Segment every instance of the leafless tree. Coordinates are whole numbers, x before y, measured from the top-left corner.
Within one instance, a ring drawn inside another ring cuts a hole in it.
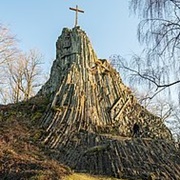
[[[176,91],[177,99],[178,100],[180,96],[179,97],[180,77],[180,67],[177,65],[173,67],[172,66],[173,63],[169,62],[170,63],[166,62],[161,58],[155,58],[155,57],[151,60],[151,64],[148,60],[147,57],[141,57],[137,55],[133,55],[131,59],[128,60],[124,58],[119,55],[114,55],[110,57],[110,61],[113,66],[121,73],[121,75],[128,85],[131,86],[133,85],[135,89],[137,85],[141,87],[139,88],[148,91],[152,92],[147,94],[149,95],[149,96],[145,98],[153,99],[157,94],[162,93],[166,93],[166,96],[169,97],[172,95],[172,91]]]
[[[15,55],[19,52],[17,48],[17,40],[15,36],[11,33],[9,28],[6,26],[0,23],[0,86],[0,92],[1,102],[6,102],[8,101],[7,94],[7,89],[4,87],[8,87],[6,85],[5,75],[4,71],[7,64],[8,63],[13,62]]]
[[[41,67],[42,61],[42,55],[36,50],[30,50],[29,53],[19,53],[15,61],[11,62],[12,63],[7,63],[6,70],[6,86],[8,86],[9,92],[9,97],[11,97],[10,101],[14,102],[18,102],[22,100],[26,100],[30,98],[35,93],[35,89],[40,85],[39,83],[41,79],[41,75],[42,71]]]
[[[5,62],[12,60],[12,56],[16,53],[17,53],[17,49],[16,47],[17,41],[14,35],[12,35],[9,29],[9,28],[2,24],[0,24],[0,63],[1,67]]]
[[[176,91],[177,96],[176,99],[180,101],[180,40],[180,1],[176,0],[130,0],[130,9],[135,13],[139,13],[140,22],[138,28],[138,39],[140,43],[145,45],[145,49],[141,55],[133,55],[131,59],[127,60],[120,56],[115,56],[111,57],[111,62],[114,62],[115,66],[119,68],[121,72],[126,72],[126,78],[128,74],[130,84],[146,84],[150,89],[154,89],[149,97],[151,99],[161,92],[166,91],[167,95],[173,94],[169,91]]]
[[[180,1],[176,0],[130,0],[130,7],[134,13],[139,15],[140,21],[137,32],[139,41],[145,48],[141,55],[133,55],[131,59],[128,60],[118,55],[112,56],[111,59],[112,64],[118,68],[121,74],[129,85],[132,86],[142,92],[148,92],[140,100],[141,104],[146,105],[147,108],[154,112],[154,108],[158,111],[155,113],[163,119],[167,119],[171,123],[176,121],[176,127],[178,127],[180,114],[178,112],[180,101],[180,31]],[[167,104],[160,104],[156,98],[160,96],[165,102],[170,102],[171,99],[175,100]]]
[[[134,91],[134,94],[135,92],[137,98],[142,105],[152,113],[156,115],[162,119],[165,124],[167,124],[171,131],[174,136],[175,140],[178,141],[180,134],[180,112],[179,114],[180,110],[179,105],[177,105],[172,101],[163,97],[163,96],[159,94],[152,99],[151,100],[148,98],[146,97],[149,97],[148,92],[144,92]]]
[[[25,54],[25,58],[23,71],[24,75],[24,87],[23,84],[21,89],[24,94],[24,96],[25,100],[29,99],[32,95],[34,95],[35,88],[36,88],[41,85],[40,82],[41,79],[42,81],[41,75],[42,77],[42,70],[41,66],[42,62],[42,54],[40,54],[37,50],[33,49],[35,50],[30,50],[28,54]]]
[[[9,29],[9,28],[2,24],[0,24],[0,85],[1,83],[0,90],[0,103],[3,103],[18,102],[22,100],[26,100],[30,98],[35,93],[37,89],[40,85],[40,81],[42,81],[42,71],[41,67],[42,61],[42,57],[41,53],[34,49],[29,51],[28,53],[24,53],[20,51],[17,47],[17,40],[14,35],[12,35]]]
[[[180,84],[180,21],[180,0],[130,0],[130,6],[131,10],[135,13],[139,13],[140,21],[138,29],[138,38],[139,42],[145,45],[145,50],[143,54],[145,56],[133,56],[129,64],[133,64],[135,66],[126,66],[123,59],[121,64],[125,69],[131,71],[138,79],[138,77],[146,81],[148,81],[156,87],[156,91],[160,92],[163,90],[175,85]],[[117,59],[122,59],[121,57]]]
[[[169,51],[171,56],[175,56],[173,55],[179,52],[178,51],[180,47],[180,1],[176,0],[131,0],[130,4],[135,13],[138,12],[141,18],[141,21],[138,28],[138,38],[141,43],[145,42],[148,46],[150,45],[152,46],[152,50],[158,49],[158,54],[162,54],[166,52],[167,49],[168,53]]]
[[[13,61],[14,57],[14,56],[18,51],[16,45],[17,45],[17,41],[14,35],[12,35],[9,29],[9,28],[4,25],[0,23],[0,84],[2,84],[4,83],[3,79],[4,79],[3,73],[2,73],[4,69],[5,64],[8,62]],[[0,89],[1,91],[1,87]]]

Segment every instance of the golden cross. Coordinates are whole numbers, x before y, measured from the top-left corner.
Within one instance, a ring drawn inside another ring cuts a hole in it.
[[[79,7],[76,5],[76,8],[71,8],[71,7],[68,9],[75,11],[76,11],[75,22],[75,28],[78,24],[78,12],[84,13],[84,11],[77,8]]]

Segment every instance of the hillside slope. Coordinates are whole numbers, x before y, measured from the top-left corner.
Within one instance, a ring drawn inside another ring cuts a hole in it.
[[[48,156],[48,150],[44,148],[42,144],[38,141],[44,130],[38,128],[34,123],[38,114],[33,112],[31,103],[20,103],[22,104],[14,105],[0,106],[0,180],[10,180],[31,179],[36,180],[34,179],[47,180],[58,180],[69,174],[70,174],[70,169],[60,164]],[[39,113],[41,111],[36,111]]]
[[[154,179],[167,180],[179,180],[180,174],[180,154],[173,141],[171,132],[159,117],[155,116],[139,104],[136,98],[128,87],[124,85],[118,72],[111,66],[107,60],[102,60],[98,59],[85,32],[78,27],[71,29],[64,28],[56,44],[57,49],[56,58],[52,66],[49,80],[44,84],[36,96],[28,101],[13,105],[4,106],[0,107],[0,120],[2,125],[0,129],[2,150],[1,151],[1,165],[0,172],[3,177],[11,179],[17,176],[19,178],[60,179],[71,172],[66,165],[76,172],[118,178],[133,180],[141,179],[146,180]],[[87,178],[80,175],[73,174],[71,177],[75,178],[80,177]]]
[[[23,103],[0,106],[0,170],[0,180],[21,180],[19,179],[27,180],[89,180],[116,180],[115,178],[105,177],[92,176],[87,174],[83,174],[73,173],[70,168],[61,164],[56,160],[52,158],[53,150],[47,148],[42,144],[41,139],[45,135],[45,131],[39,127],[39,119],[47,104],[47,101],[38,98],[34,98],[31,100]]]
[[[136,98],[128,87],[123,83],[119,73],[115,70],[107,60],[103,59],[98,59],[89,39],[84,31],[77,26],[72,29],[64,28],[56,43],[56,58],[52,65],[50,77],[35,97],[49,98],[49,103],[45,111],[40,119],[40,126],[47,131],[42,140],[46,146],[54,151],[51,156],[76,171],[102,175],[113,176],[119,178],[137,179],[142,178],[146,179],[151,175],[161,179],[171,179],[178,180],[180,176],[180,157],[178,151],[175,147],[170,130],[167,128],[162,119],[154,115],[139,104]],[[138,138],[132,138],[134,126],[138,126],[139,132],[136,134]]]
[[[71,170],[66,166],[62,165],[58,161],[68,164],[70,156],[72,160],[70,166],[79,172],[90,173],[98,175],[106,175],[112,176],[113,172],[117,178],[122,177],[126,179],[146,179],[155,177],[164,180],[168,179],[177,180],[180,175],[180,151],[176,149],[173,143],[163,140],[143,138],[132,138],[117,136],[106,134],[90,134],[86,132],[82,132],[77,136],[64,148],[70,151],[63,152],[53,149],[47,148],[41,141],[46,135],[46,131],[39,126],[40,121],[39,121],[48,103],[45,99],[34,98],[28,102],[21,103],[14,105],[1,106],[0,109],[0,166],[0,179],[14,180],[25,179],[38,179],[43,180],[50,179],[54,180],[58,179],[69,180],[75,180],[81,177],[88,180],[95,179],[105,179],[105,177],[100,178],[92,176],[87,176],[80,174],[72,174]]]

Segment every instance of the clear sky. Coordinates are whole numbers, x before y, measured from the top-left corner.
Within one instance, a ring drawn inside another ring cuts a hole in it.
[[[69,10],[69,7],[75,7],[77,4],[81,10],[82,9],[86,12],[83,14],[79,14],[79,24],[83,30],[85,30],[90,39],[99,58],[104,58],[108,59],[112,54],[118,54],[125,57],[132,53],[139,53],[140,49],[137,40],[136,32],[138,21],[133,15],[130,16],[128,0],[0,0],[0,22],[9,26],[13,34],[16,34],[18,39],[20,40],[20,47],[25,51],[32,48],[38,48],[45,58],[44,61],[50,66],[49,62],[55,58],[55,44],[58,37],[64,27],[72,28],[74,25],[75,13]]]

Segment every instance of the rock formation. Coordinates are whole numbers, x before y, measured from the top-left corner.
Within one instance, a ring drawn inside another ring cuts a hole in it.
[[[56,45],[56,58],[51,69],[51,73],[49,79],[37,94],[37,96],[41,96],[48,97],[50,103],[40,121],[42,127],[46,129],[46,134],[43,141],[47,146],[55,150],[52,156],[65,164],[78,171],[83,171],[98,174],[110,175],[117,177],[123,177],[131,179],[135,178],[147,178],[151,174],[162,179],[177,179],[180,175],[180,156],[174,157],[177,151],[172,141],[172,134],[159,117],[152,114],[139,104],[129,88],[123,84],[119,74],[105,59],[98,59],[85,32],[80,29],[80,27],[76,27],[71,30],[64,27],[61,35],[58,39]],[[135,124],[138,126],[137,138],[132,138],[133,132],[133,128]]]

